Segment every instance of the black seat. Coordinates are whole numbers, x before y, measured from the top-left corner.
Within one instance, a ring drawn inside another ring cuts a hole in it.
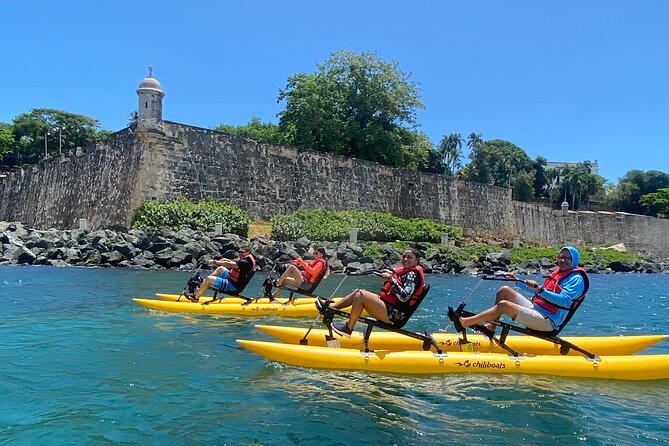
[[[585,299],[585,294],[583,294],[577,298],[573,300],[567,315],[565,319],[562,323],[557,329],[550,331],[542,331],[526,328],[528,334],[543,337],[557,337],[562,330],[569,322],[577,310]]]
[[[311,288],[307,290],[281,285],[283,286],[277,286],[278,289],[282,289],[286,290],[290,293],[289,298],[287,303],[292,303],[294,300],[294,294],[299,294],[304,296],[313,297],[318,297],[314,292],[320,283],[324,279],[329,267],[326,261],[324,268],[316,278],[315,282],[313,282]]]
[[[414,305],[410,307],[408,311],[404,313],[404,317],[399,321],[393,324],[380,321],[373,318],[363,316],[359,317],[358,321],[367,325],[363,338],[365,348],[364,351],[369,353],[369,339],[374,327],[379,327],[386,330],[397,333],[423,341],[423,350],[429,350],[430,346],[434,346],[437,352],[441,354],[441,349],[432,336],[426,330],[425,334],[414,333],[403,329],[404,326],[415,312],[422,302],[430,290],[430,285],[425,283],[421,292],[418,296]],[[320,311],[323,316],[323,321],[330,331],[330,336],[332,336],[332,322],[335,314],[346,317],[350,317],[350,313],[344,311],[339,309],[335,309],[325,304]],[[306,345],[306,335],[300,342],[302,345]],[[327,303],[327,300],[322,300],[323,303]]]
[[[560,346],[560,353],[564,355],[568,354],[570,349],[575,350],[590,358],[595,358],[596,355],[579,347],[572,343],[563,339],[558,336],[561,331],[569,322],[577,310],[585,299],[585,294],[581,294],[577,299],[573,300],[565,319],[557,329],[550,331],[542,331],[504,322],[497,320],[492,323],[502,328],[500,336],[496,336],[494,331],[489,329],[483,325],[477,325],[469,327],[487,336],[497,344],[515,356],[520,354],[506,345],[506,340],[510,330],[539,338],[553,343]],[[464,303],[462,303],[455,312],[457,315],[466,317],[475,315],[476,314],[464,310]],[[463,330],[463,336],[466,341],[466,334]]]
[[[410,307],[408,311],[404,313],[403,318],[399,321],[392,325],[396,328],[402,328],[408,321],[422,302],[428,293],[430,289],[430,284],[425,283],[421,292],[418,296],[414,305]]]
[[[246,287],[251,281],[257,269],[258,268],[253,268],[248,274],[245,280],[240,288],[236,291],[229,291],[223,290],[214,286],[211,286],[208,288],[214,291],[214,295],[212,301],[217,299],[218,294],[221,294],[238,297],[241,297],[247,300],[252,300],[240,295]],[[224,298],[222,297],[219,299],[221,300]]]

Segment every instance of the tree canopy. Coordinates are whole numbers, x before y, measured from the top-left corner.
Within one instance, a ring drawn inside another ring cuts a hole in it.
[[[400,70],[397,62],[386,62],[368,51],[358,54],[348,51],[334,52],[325,63],[317,65],[317,71],[311,74],[299,73],[290,77],[285,88],[279,94],[279,101],[285,101],[285,109],[279,113],[279,126],[287,143],[302,147],[375,161],[396,166],[418,166],[427,153],[415,150],[422,140],[414,130],[416,123],[416,110],[423,107],[416,84],[409,80],[409,75]]]
[[[29,113],[21,114],[14,118],[12,125],[8,126],[11,131],[10,151],[6,149],[6,126],[0,137],[0,154],[4,153],[3,163],[10,165],[16,165],[36,163],[47,155],[52,156],[60,151],[65,152],[78,146],[82,147],[90,144],[97,139],[109,133],[108,131],[99,130],[99,121],[84,115],[74,114],[61,110],[42,108],[32,109]]]
[[[661,188],[654,192],[642,195],[640,199],[640,205],[645,208],[650,215],[655,215],[659,213],[669,214],[669,188]]]
[[[449,174],[453,174],[462,168],[462,153],[461,149],[464,141],[460,133],[452,133],[443,137],[442,138],[437,149],[442,158],[442,161],[446,168],[446,170]]]
[[[501,139],[496,140],[486,141],[475,146],[470,153],[471,162],[463,169],[462,176],[465,179],[503,187],[511,187],[520,172],[532,172],[532,161],[524,151],[512,143]]]
[[[256,140],[279,144],[283,143],[284,139],[277,124],[268,123],[264,123],[257,117],[253,117],[247,125],[234,126],[222,124],[215,128],[215,130]]]
[[[632,170],[627,172],[625,176],[620,179],[618,186],[614,188],[611,195],[608,200],[611,207],[625,212],[636,213],[642,213],[651,212],[649,206],[641,203],[641,197],[669,187],[669,174],[655,170],[646,171],[636,170]],[[662,211],[653,211],[655,213]]]
[[[11,127],[10,125],[4,123],[0,123],[0,161],[2,161],[4,157],[12,152],[14,140]]]

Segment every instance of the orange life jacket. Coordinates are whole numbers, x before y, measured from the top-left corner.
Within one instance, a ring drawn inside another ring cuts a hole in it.
[[[425,281],[423,267],[417,264],[415,267],[401,267],[395,270],[392,277],[398,281],[401,287],[402,285],[402,276],[403,276],[412,271],[416,271],[418,278],[418,282],[412,294],[407,301],[402,301],[398,298],[390,280],[385,283],[379,294],[380,298],[386,303],[401,311],[405,311],[409,308],[414,306],[424,287]]]
[[[320,282],[325,273],[327,267],[327,263],[325,259],[314,259],[307,265],[310,267],[315,267],[319,262],[321,265],[321,269],[317,275],[312,276],[309,272],[305,270],[302,274],[305,280],[312,284]]]
[[[562,290],[561,282],[573,274],[579,274],[583,277],[585,286],[583,293],[574,300],[583,300],[589,288],[589,279],[585,270],[581,267],[578,267],[562,272],[558,269],[552,272],[545,280],[542,286],[545,290],[559,294]],[[560,309],[568,310],[572,307],[562,307],[551,302],[542,297],[538,293],[532,298],[532,302],[537,305],[554,314]]]
[[[245,258],[250,259],[251,263],[251,267],[247,273],[241,276],[241,271],[239,268],[231,269],[228,276],[231,281],[234,285],[238,292],[241,292],[249,282],[255,271],[256,265],[255,257],[251,254]]]

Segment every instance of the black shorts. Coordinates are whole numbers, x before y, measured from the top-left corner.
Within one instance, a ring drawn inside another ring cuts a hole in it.
[[[386,303],[387,313],[388,318],[391,324],[395,325],[403,321],[404,317],[404,313],[398,310],[392,306]]]
[[[313,291],[314,287],[314,284],[310,282],[306,281],[302,281],[302,282],[299,286],[299,290],[309,292]]]

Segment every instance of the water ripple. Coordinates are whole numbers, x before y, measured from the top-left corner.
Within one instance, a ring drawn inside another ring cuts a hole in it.
[[[71,268],[0,268],[0,301],[3,305],[0,360],[0,444],[292,444],[307,445],[390,444],[405,445],[473,443],[508,444],[669,444],[668,381],[637,383],[513,375],[473,375],[411,376],[303,369],[270,363],[236,345],[235,338],[269,339],[252,327],[258,323],[308,326],[313,320],[289,320],[270,316],[256,319],[179,315],[148,311],[131,303],[131,297],[150,297],[157,291],[181,290],[189,273]],[[618,275],[592,277],[592,292],[564,334],[666,333],[669,298],[669,276]],[[449,325],[444,308],[467,298],[478,282],[472,277],[432,276],[433,291],[408,325],[408,329],[437,331]],[[490,304],[495,284],[483,283],[469,299],[468,308],[478,310]],[[348,281],[345,285],[375,287],[379,283],[369,279],[365,282]],[[649,349],[649,353],[669,353],[667,342]],[[323,283],[325,292],[333,292],[339,280]]]

